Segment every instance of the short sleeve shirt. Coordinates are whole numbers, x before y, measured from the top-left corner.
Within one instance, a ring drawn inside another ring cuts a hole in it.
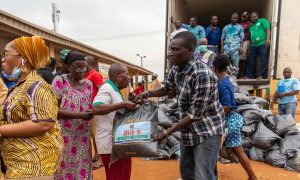
[[[265,44],[266,38],[267,40],[267,35],[265,31],[268,29],[270,29],[270,24],[267,19],[263,18],[259,18],[254,24],[253,23],[249,30],[250,34],[250,38],[252,43],[251,46],[260,46],[264,44]]]
[[[55,94],[51,86],[44,81],[35,70],[29,74],[25,80],[19,83],[10,90],[4,104],[1,108],[1,119],[4,124],[14,124],[30,120],[34,122],[54,122],[54,127],[49,131],[39,136],[24,138],[5,138],[3,143],[2,154],[3,159],[7,167],[6,178],[14,179],[15,178],[26,178],[34,176],[51,176],[55,174],[59,168],[62,156],[64,146],[60,132],[60,128],[57,121],[58,106]]]
[[[300,85],[298,79],[294,78],[291,78],[287,79],[283,79],[278,82],[277,91],[277,92],[281,93],[285,93],[293,91],[300,90]],[[292,96],[285,96],[279,99],[279,104],[286,104],[292,102],[296,102],[297,100],[296,94]],[[279,89],[283,89],[283,92],[279,92]],[[283,88],[279,88],[279,86],[285,87]]]
[[[90,70],[87,74],[86,72],[86,79],[87,79],[92,82],[93,86],[92,95],[92,102],[95,97],[98,91],[97,86],[102,85],[103,83],[103,78],[101,74],[94,69]]]
[[[97,148],[99,154],[111,154],[112,148],[112,141],[113,123],[116,113],[116,111],[115,111],[105,115],[97,115],[96,118],[96,126],[95,137]],[[113,104],[123,102],[123,97],[119,90],[116,86],[112,81],[108,80],[106,83],[101,86],[94,100],[93,105],[94,106],[100,105],[103,104]]]
[[[236,104],[236,102],[234,96],[234,87],[230,81],[229,76],[227,76],[222,79],[222,80],[219,81],[219,96],[220,102],[223,106],[227,106],[231,108],[232,111],[235,111],[237,109]]]

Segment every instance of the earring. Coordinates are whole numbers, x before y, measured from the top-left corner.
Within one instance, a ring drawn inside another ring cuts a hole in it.
[[[27,69],[26,68],[24,65],[24,59],[22,57],[21,62],[22,65],[21,70],[22,72],[26,72]]]

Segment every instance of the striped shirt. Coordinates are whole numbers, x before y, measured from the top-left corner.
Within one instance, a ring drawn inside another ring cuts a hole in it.
[[[29,120],[35,122],[39,122],[43,121],[48,122],[55,122],[54,128],[39,136],[27,138],[4,138],[2,149],[2,154],[4,162],[7,167],[6,178],[26,178],[44,176],[53,176],[59,169],[61,161],[63,149],[63,142],[60,133],[60,128],[57,122],[57,117],[58,109],[56,97],[52,88],[39,76],[35,70],[27,76],[25,80],[19,83],[10,90],[7,98],[1,107],[1,111],[0,116],[3,124],[14,124]]]
[[[218,86],[218,82],[217,78],[214,74],[208,67],[208,66],[201,62],[193,59],[186,64],[182,69],[174,65],[171,70],[168,76],[164,81],[164,87],[168,90],[175,88],[179,107],[180,118],[187,116],[194,121],[181,129],[182,135],[182,141],[184,146],[192,146],[200,144],[207,138],[211,136],[224,134],[225,116],[223,108],[219,101]]]

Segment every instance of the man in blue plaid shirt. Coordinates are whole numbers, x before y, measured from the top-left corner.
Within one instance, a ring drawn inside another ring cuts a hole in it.
[[[195,61],[193,56],[197,41],[193,34],[189,32],[179,32],[171,42],[169,49],[168,56],[169,61],[174,64],[168,76],[164,81],[164,86],[160,89],[144,92],[137,97],[139,102],[142,98],[164,96],[173,91],[175,91],[178,98],[178,103],[181,120],[166,131],[158,136],[156,140],[160,141],[166,138],[172,133],[176,131],[181,130],[182,135],[180,163],[180,171],[183,180],[215,180],[216,176],[215,171],[218,154],[221,144],[221,138],[224,133],[225,119],[223,108],[219,101],[218,86],[218,82],[217,78],[207,65],[199,61]]]

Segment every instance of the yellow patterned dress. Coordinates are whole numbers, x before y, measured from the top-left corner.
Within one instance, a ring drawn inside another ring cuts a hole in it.
[[[63,141],[60,132],[60,128],[57,122],[57,117],[58,109],[56,97],[52,88],[39,76],[34,69],[27,77],[24,81],[19,83],[9,91],[9,95],[1,107],[1,116],[2,123],[7,124],[19,123],[20,122],[30,120],[36,123],[42,121],[55,122],[55,126],[49,131],[39,136],[27,138],[4,138],[2,149],[2,154],[4,162],[7,167],[6,178],[10,179],[17,178],[26,178],[48,176],[52,176],[58,173],[63,154]]]

